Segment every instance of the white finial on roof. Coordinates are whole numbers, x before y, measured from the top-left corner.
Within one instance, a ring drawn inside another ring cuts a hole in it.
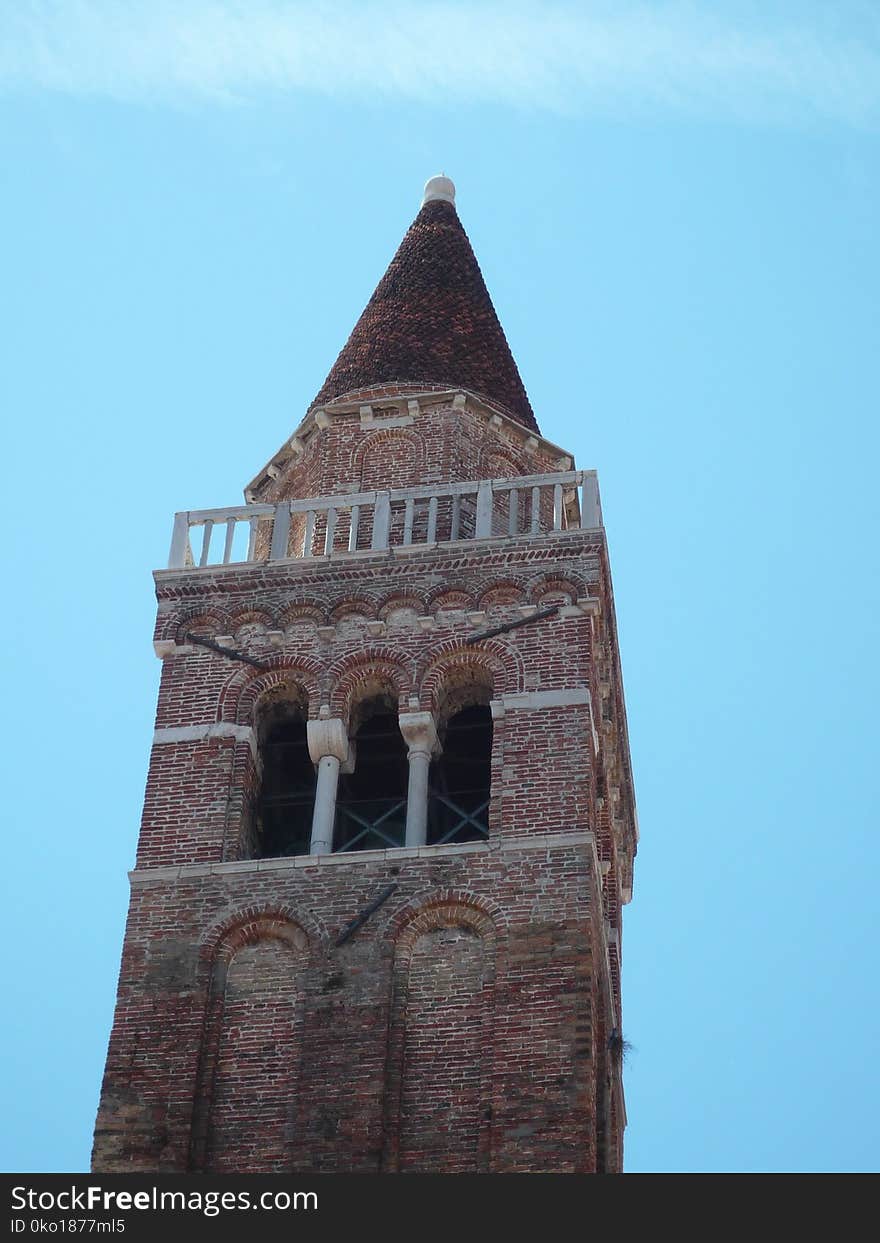
[[[442,174],[430,178],[425,185],[422,203],[425,204],[432,201],[441,201],[455,204],[455,186],[451,179]]]

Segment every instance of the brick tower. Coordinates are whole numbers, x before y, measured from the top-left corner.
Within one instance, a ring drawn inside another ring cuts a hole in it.
[[[454,187],[443,177],[427,182],[424,203],[304,420],[246,490],[243,506],[176,515],[168,569],[157,572],[156,650],[164,665],[115,1014],[95,1136],[94,1169],[104,1172],[612,1172],[621,1170],[624,1109],[620,1072],[620,908],[630,897],[637,834],[612,592],[595,475],[542,436],[454,204]]]

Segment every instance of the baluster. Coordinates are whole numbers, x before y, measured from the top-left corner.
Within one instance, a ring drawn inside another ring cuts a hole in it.
[[[519,519],[518,508],[518,502],[519,490],[516,488],[511,488],[508,493],[509,499],[508,528],[508,534],[512,537],[518,534]]]
[[[391,522],[391,509],[390,496],[387,491],[377,492],[374,510],[372,545],[373,550],[383,550],[388,548]]]
[[[581,527],[589,529],[601,527],[601,521],[597,477],[594,473],[584,474],[582,493],[581,516]]]
[[[259,522],[259,518],[255,516],[249,520],[250,530],[246,560],[250,562],[254,560],[255,554]]]
[[[438,497],[434,495],[430,497],[428,513],[427,542],[432,544],[436,539],[436,532],[438,513]]]
[[[203,529],[203,539],[200,559],[199,563],[200,567],[204,567],[208,562],[211,536],[214,523],[212,519],[207,519],[204,524]]]
[[[337,515],[337,511],[335,507],[330,507],[327,512],[325,543],[325,555],[332,554],[335,531]]]
[[[274,560],[287,558],[290,526],[290,507],[287,501],[276,506],[270,552],[270,559]]]
[[[563,489],[561,484],[554,485],[554,501],[553,524],[553,529],[558,530],[562,529],[563,519]]]
[[[224,545],[223,560],[224,565],[229,564],[231,557],[236,521],[235,517],[233,516],[227,519]]]
[[[531,499],[531,534],[537,534],[540,529],[540,487],[536,486],[532,488]]]
[[[455,542],[459,537],[461,498],[460,494],[455,494],[452,499],[452,508],[450,540]]]
[[[189,511],[175,513],[172,539],[169,554],[168,569],[185,568],[188,558],[191,563],[192,557],[189,534]]]
[[[403,543],[405,547],[412,543],[412,538],[414,518],[414,498],[411,497],[406,499],[404,524]]]
[[[350,527],[348,548],[349,552],[357,551],[358,531],[359,525],[360,505],[352,505],[350,513]]]
[[[313,554],[313,545],[315,526],[315,519],[316,515],[314,510],[307,510],[303,549],[303,557],[311,557]]]
[[[493,496],[492,484],[490,480],[485,480],[480,482],[477,493],[475,529],[475,538],[487,538],[492,536]]]

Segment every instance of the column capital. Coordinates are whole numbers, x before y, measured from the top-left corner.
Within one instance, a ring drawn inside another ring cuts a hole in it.
[[[430,712],[407,712],[399,714],[399,726],[402,735],[408,746],[410,754],[421,752],[430,755],[440,750],[436,727],[433,716]]]
[[[323,756],[333,756],[343,763],[348,759],[350,747],[346,725],[339,717],[307,721],[307,738],[310,756],[314,764],[318,764]]]

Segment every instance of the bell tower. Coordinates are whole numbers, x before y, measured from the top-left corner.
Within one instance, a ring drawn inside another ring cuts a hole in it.
[[[459,216],[452,181],[438,176],[427,183],[422,206],[305,418],[245,490],[245,504],[176,514],[168,568],[156,572],[155,651],[164,664],[112,1033],[95,1135],[93,1169],[102,1172],[615,1172],[621,1170],[624,1123],[620,1002],[621,907],[630,898],[637,831],[609,564],[596,477],[542,435]]]

